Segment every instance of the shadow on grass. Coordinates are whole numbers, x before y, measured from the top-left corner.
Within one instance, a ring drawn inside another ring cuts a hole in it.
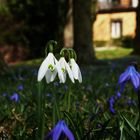
[[[109,64],[113,63],[117,65],[128,65],[132,62],[138,62],[136,63],[140,64],[140,56],[130,55],[122,57],[119,58],[107,59],[96,59],[94,62],[94,66],[100,66],[111,65]]]

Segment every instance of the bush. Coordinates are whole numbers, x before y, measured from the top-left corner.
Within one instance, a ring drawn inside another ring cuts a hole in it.
[[[133,38],[130,36],[126,36],[122,38],[122,46],[128,48],[133,48]]]

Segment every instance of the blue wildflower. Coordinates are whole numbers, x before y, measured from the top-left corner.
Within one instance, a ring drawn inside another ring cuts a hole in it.
[[[78,101],[77,100],[75,104],[76,110],[79,110],[80,108],[80,102]]]
[[[51,97],[53,95],[51,93],[47,93],[46,95],[47,97]]]
[[[62,138],[61,135],[65,135],[69,140],[74,140],[74,137],[72,133],[69,129],[65,123],[65,121],[61,120],[57,123],[57,124],[51,131],[45,139],[45,140],[49,140],[50,137],[52,137],[52,140],[59,140],[60,136],[61,138],[61,140],[64,140],[66,138]]]
[[[10,100],[17,102],[19,101],[19,94],[15,93],[11,96],[10,95]]]
[[[23,85],[18,85],[17,89],[21,91],[24,89]]]
[[[115,114],[114,106],[115,102],[114,96],[113,96],[109,98],[109,109],[111,113]]]
[[[6,93],[3,93],[2,96],[5,97],[9,94]]]
[[[65,83],[64,88],[64,90],[67,91],[68,89],[68,87]]]
[[[54,86],[59,86],[59,82],[54,82],[54,84],[53,82]]]
[[[131,106],[136,104],[134,100],[130,99],[128,99],[127,103],[130,107]]]
[[[121,98],[121,93],[118,91],[116,95],[117,100],[118,99]]]
[[[119,78],[118,84],[120,87],[120,92],[122,93],[124,90],[125,85],[128,81],[132,81],[131,82],[133,86],[135,91],[137,92],[140,87],[140,75],[137,71],[134,66],[130,65],[132,66],[127,66],[129,67],[125,70],[126,71],[122,73]]]

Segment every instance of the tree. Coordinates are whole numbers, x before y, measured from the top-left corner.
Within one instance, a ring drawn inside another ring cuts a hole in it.
[[[67,1],[65,0],[54,0],[56,1],[48,0],[7,0],[7,2],[9,9],[12,14],[15,21],[17,21],[17,23],[22,23],[22,26],[20,30],[24,36],[25,40],[27,43],[29,47],[31,52],[30,54],[32,58],[35,57],[39,57],[43,54],[44,56],[44,48],[48,40],[54,40],[58,41],[63,47],[63,30],[65,23],[65,19],[66,15],[65,15],[67,7],[66,6]]]
[[[8,66],[7,65],[4,61],[4,60],[0,52],[0,76],[4,75],[5,74],[9,71],[10,71]]]
[[[140,1],[136,10],[136,34],[134,40],[134,49],[133,54],[139,54],[140,56]]]
[[[95,7],[92,6],[95,6],[96,0],[73,0],[73,16],[74,24],[73,22],[74,30],[74,48],[76,51],[78,56],[78,60],[80,64],[92,64],[94,59],[95,59],[95,55],[93,47],[93,39],[92,26],[95,19]]]

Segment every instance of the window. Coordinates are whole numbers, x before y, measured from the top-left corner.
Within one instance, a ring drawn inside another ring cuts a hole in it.
[[[132,3],[132,7],[137,7],[138,5],[138,0],[132,0],[131,3]]]
[[[120,38],[122,34],[122,21],[120,20],[115,20],[111,21],[111,38],[117,39],[115,38]]]

